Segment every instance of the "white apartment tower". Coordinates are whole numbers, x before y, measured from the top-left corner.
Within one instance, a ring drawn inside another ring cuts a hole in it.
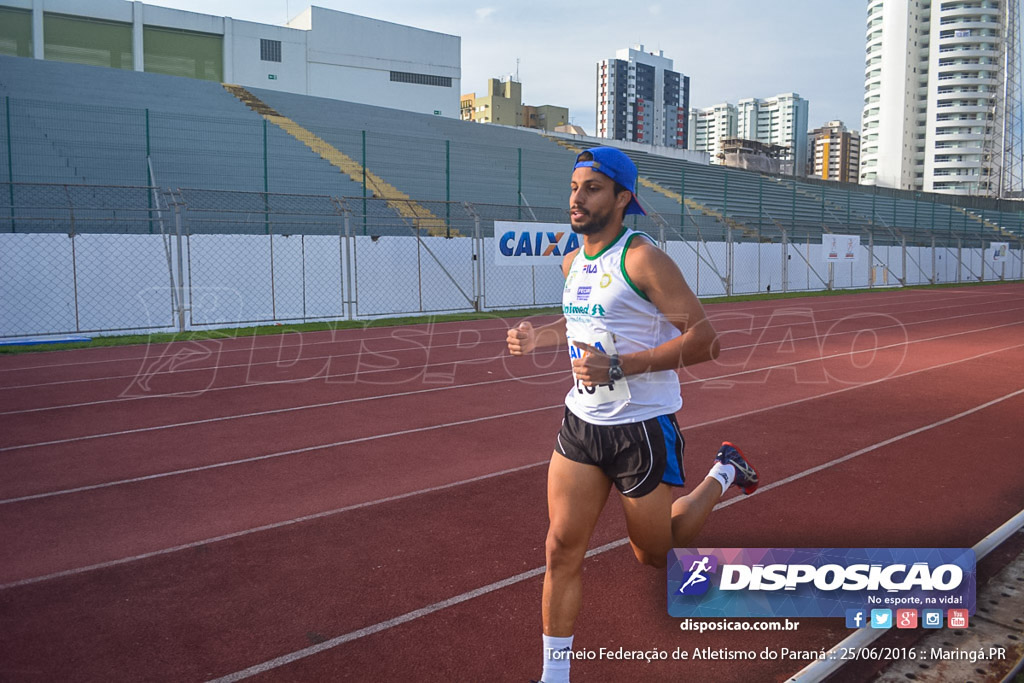
[[[710,107],[692,110],[689,117],[689,132],[688,149],[705,152],[710,155],[710,163],[718,165],[721,161],[718,155],[722,152],[721,140],[728,138],[733,138],[737,136],[737,109],[735,105],[724,103]]]
[[[659,50],[658,54],[644,52],[644,45],[636,45],[630,48],[618,50],[614,59],[606,59],[597,63],[596,72],[597,87],[596,106],[597,137],[624,140],[676,148],[686,148],[687,139],[689,92],[689,78],[673,70],[673,62]]]
[[[763,99],[747,98],[739,101],[737,105],[737,138],[783,146],[790,149],[790,160],[796,169],[790,167],[789,174],[805,175],[807,156],[807,143],[809,103],[796,93],[786,93]]]
[[[990,178],[994,186],[1002,141],[1003,43],[1006,32],[1005,3],[1019,0],[868,0],[865,82],[865,103],[862,118],[861,183],[895,188],[960,194],[990,194]]]

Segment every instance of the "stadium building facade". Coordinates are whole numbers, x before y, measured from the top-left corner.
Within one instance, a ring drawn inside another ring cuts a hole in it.
[[[601,60],[596,67],[596,115],[597,137],[675,148],[686,148],[688,136],[689,78],[673,70],[673,61],[665,57],[662,50],[657,54],[644,52],[644,46],[639,44],[632,47],[618,50],[614,59]]]
[[[282,27],[166,8],[123,0],[3,0],[0,4],[0,54],[189,77],[458,118],[461,69],[461,38],[318,7],[308,7]]]
[[[974,0],[958,2],[919,0],[869,0],[867,10],[865,100],[862,118],[861,183],[901,189],[959,194],[991,194],[1002,146],[1001,135],[1005,108],[1002,99],[1006,77],[1004,65],[1007,29],[1006,4],[1017,0]]]

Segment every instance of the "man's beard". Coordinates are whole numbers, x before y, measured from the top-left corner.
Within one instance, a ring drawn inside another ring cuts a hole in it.
[[[591,235],[601,232],[608,224],[610,217],[610,213],[596,215],[588,214],[590,219],[580,225],[570,223],[571,228],[574,233],[585,235]]]

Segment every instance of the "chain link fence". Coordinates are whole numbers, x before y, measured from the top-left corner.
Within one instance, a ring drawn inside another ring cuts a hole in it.
[[[560,305],[562,278],[558,266],[500,265],[496,253],[496,222],[568,226],[566,208],[403,199],[131,186],[0,183],[0,338],[77,333],[114,333],[168,331],[535,307]],[[742,221],[685,207],[683,212],[629,216],[626,223],[653,236],[678,265],[699,297],[778,292],[1024,279],[1024,241],[997,234],[982,237],[975,229],[959,232],[949,226],[949,210],[936,231],[907,232],[882,222],[827,226],[764,213]],[[848,263],[827,263],[823,257],[823,237],[838,232],[861,236],[856,259]],[[993,253],[992,243],[1010,245],[1002,256]]]

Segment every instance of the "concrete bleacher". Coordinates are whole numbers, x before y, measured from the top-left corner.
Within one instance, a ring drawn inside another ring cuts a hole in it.
[[[520,179],[522,184],[522,201],[533,207],[560,207],[565,204],[568,188],[565,168],[571,168],[572,154],[544,138],[529,131],[479,124],[379,107],[259,89],[250,89],[260,100],[319,136],[353,159],[386,178],[393,185],[411,196],[425,200],[454,200],[518,206]]]
[[[216,83],[178,77],[21,58],[0,56],[0,95],[11,98],[14,180],[18,182],[69,182],[110,185],[148,185],[147,147],[152,161],[154,183],[162,187],[211,187],[230,190],[340,194],[353,194],[358,189],[329,164],[311,154],[294,138],[264,122]],[[266,137],[266,166],[264,158],[264,133]]]
[[[11,142],[4,133],[1,151],[6,158],[9,144],[13,175],[4,166],[0,181],[181,188],[257,193],[264,192],[360,198],[366,196],[390,201],[375,208],[378,234],[408,234],[411,228],[428,228],[431,234],[450,234],[436,202],[473,202],[490,220],[517,220],[554,214],[561,221],[568,196],[568,173],[577,150],[601,143],[592,140],[553,138],[529,131],[262,89],[247,90],[260,107],[215,82],[23,58],[0,56],[0,96],[10,114]],[[694,162],[628,149],[642,176],[637,195],[653,216],[629,220],[636,228],[661,231],[667,239],[774,240],[784,231],[793,239],[818,239],[822,233],[872,234],[881,243],[929,240],[931,235],[994,239],[1019,238],[1021,220],[1011,221],[995,213],[950,206],[948,198],[883,194],[853,185],[829,185]],[[133,208],[152,207],[151,194],[132,193]],[[224,195],[192,195],[208,202],[223,201],[225,211],[236,211]],[[267,223],[257,214],[237,224],[238,231]],[[267,214],[266,201],[246,200],[260,214]]]

